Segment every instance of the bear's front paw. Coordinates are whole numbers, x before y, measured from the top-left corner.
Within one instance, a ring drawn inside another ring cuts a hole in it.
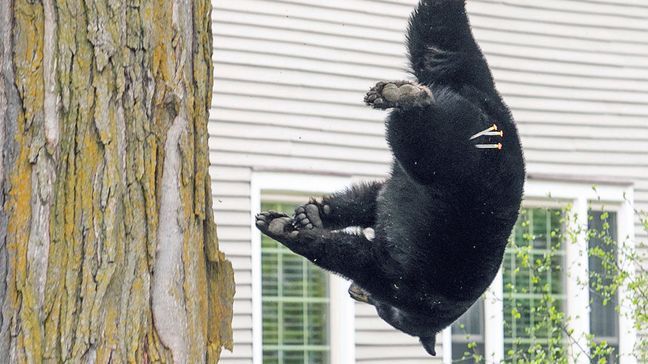
[[[299,207],[295,211],[295,217],[294,221],[295,225],[298,229],[303,229],[310,230],[316,228],[324,228],[324,225],[322,217],[330,213],[330,205],[320,205],[315,202],[311,202],[307,204]]]
[[[395,81],[391,82],[385,81],[381,81],[371,88],[364,100],[367,105],[376,109],[380,109],[418,107],[426,106],[432,104],[434,100],[432,93],[428,87],[408,81]]]
[[[293,219],[282,213],[271,211],[267,212],[263,212],[257,215],[256,216],[256,227],[264,234],[282,243],[292,242],[296,240],[299,234],[299,233],[293,225]]]

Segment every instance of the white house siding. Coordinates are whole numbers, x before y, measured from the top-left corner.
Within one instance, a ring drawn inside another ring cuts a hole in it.
[[[363,94],[376,80],[407,78],[402,33],[416,0],[213,0],[215,78],[213,108],[211,112],[210,141],[214,198],[220,241],[236,270],[237,289],[234,323],[235,351],[224,354],[223,363],[252,363],[252,274],[250,214],[250,180],[254,170],[294,170],[317,174],[339,174],[362,178],[380,178],[388,171],[390,155],[384,140],[383,112],[369,110],[362,105]],[[635,182],[635,203],[638,210],[648,210],[648,0],[469,0],[469,10],[475,33],[493,69],[499,89],[513,110],[523,138],[529,172],[598,178],[612,177]],[[356,358],[360,363],[401,363],[432,362],[414,340],[387,327],[367,305],[356,305]],[[637,223],[637,240],[645,242],[648,238]]]

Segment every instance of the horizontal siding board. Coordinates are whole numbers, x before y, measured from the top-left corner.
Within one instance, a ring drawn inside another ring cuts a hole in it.
[[[215,136],[220,132],[214,128],[215,122],[230,122],[254,125],[263,125],[284,127],[285,126],[291,126],[297,130],[314,130],[326,132],[336,132],[340,134],[348,134],[377,136],[384,137],[384,123],[378,118],[386,113],[376,111],[366,110],[370,113],[374,114],[377,118],[367,121],[354,120],[342,117],[336,118],[330,118],[313,115],[283,113],[279,112],[272,113],[259,110],[249,110],[233,109],[222,107],[217,107],[210,112],[216,121],[210,123],[209,134]]]
[[[246,356],[242,357],[233,357],[229,356],[227,351],[224,351],[221,357],[221,361],[222,363],[233,364],[250,364],[251,362],[250,358],[252,354],[251,351]]]
[[[625,105],[629,104],[646,105],[648,102],[648,94],[640,92],[632,91],[610,90],[612,89],[598,90],[589,88],[563,87],[555,85],[535,85],[523,83],[519,80],[515,81],[507,81],[499,80],[498,87],[502,94],[531,97],[556,98],[563,100],[603,102],[612,104]]]
[[[339,122],[336,129],[332,122],[327,129],[321,128],[301,122],[297,124],[291,124],[278,119],[276,123],[264,123],[251,120],[239,121],[224,120],[212,123],[214,132],[210,131],[211,136],[223,136],[256,139],[281,140],[290,140],[298,142],[310,142],[318,144],[323,144],[345,146],[352,146],[370,149],[386,149],[386,142],[383,134],[378,132],[385,129],[383,124],[357,124],[359,130],[355,132],[342,132],[338,129],[343,129],[344,124]],[[371,128],[371,132],[360,133],[359,127],[363,126]]]
[[[242,167],[236,167],[220,165],[215,162],[212,162],[209,169],[210,174],[213,179],[221,181],[226,181],[243,182],[248,183],[251,177],[251,172],[250,168]],[[223,194],[227,194],[229,191],[223,191]],[[211,126],[211,122],[209,125]]]
[[[338,105],[308,102],[299,100],[280,99],[275,99],[270,96],[251,96],[227,94],[219,92],[214,94],[216,104],[213,105],[216,109],[218,104],[226,104],[233,108],[244,109],[258,111],[267,111],[273,113],[282,113],[332,118],[334,119],[338,116],[343,116],[350,119],[362,121],[372,121],[371,114],[366,112],[366,108],[360,105],[356,106]]]
[[[238,271],[251,270],[252,268],[251,258],[248,256],[231,256],[229,258],[235,270]],[[244,297],[238,293],[238,297],[240,298]],[[244,284],[243,287],[247,287]],[[251,289],[251,286],[247,288]],[[237,288],[237,293],[238,291],[238,286]]]
[[[589,139],[558,137],[546,137],[534,135],[525,138],[524,141],[526,147],[531,150],[550,149],[554,151],[583,152],[590,154],[592,159],[597,160],[603,163],[607,160],[614,162],[619,158],[630,158],[628,162],[632,163],[634,157],[642,157],[642,153],[648,148],[648,141],[644,140],[629,140]],[[606,153],[609,157],[600,156]],[[579,159],[578,154],[574,158]],[[637,166],[643,165],[640,162]]]
[[[519,45],[515,44],[511,44],[500,38],[498,41],[480,40],[480,47],[490,54],[497,54],[501,56],[509,56],[515,58],[520,58],[563,62],[571,64],[610,67],[623,67],[631,69],[635,68],[643,70],[647,67],[644,56],[623,55],[611,53],[602,53],[589,50],[585,52],[581,50],[573,50],[561,48],[539,47],[534,44]]]
[[[619,104],[585,101],[564,100],[540,97],[523,97],[508,95],[507,102],[512,108],[527,110],[549,110],[566,114],[576,113],[579,114],[590,114],[594,115],[599,114],[623,116],[644,117],[648,116],[648,105],[636,104],[627,104],[623,105]]]
[[[227,213],[228,211],[245,212],[249,212],[251,202],[249,197],[232,197],[226,196],[214,195],[213,207],[217,210],[222,211],[221,213]]]
[[[363,331],[373,331],[392,332],[393,329],[385,322],[379,318],[374,314],[370,316],[364,316],[356,315],[356,323],[355,321],[356,330]]]
[[[390,359],[400,362],[401,359],[412,359],[423,358],[428,355],[420,344],[415,342],[410,345],[398,345],[396,350],[394,349],[394,345],[383,345],[379,346],[359,345],[356,349],[357,362],[362,362],[365,360],[370,360],[381,359],[379,360]],[[439,362],[439,359],[430,359],[430,362]],[[441,347],[440,345],[436,347],[441,353]]]
[[[606,166],[604,175],[602,172],[602,167],[597,165],[558,163],[555,161],[534,161],[527,164],[527,172],[530,173],[559,175],[578,176],[586,180],[588,176],[595,180],[603,175],[615,177],[626,178],[629,180],[635,180],[639,178],[648,178],[648,171],[644,168],[638,168],[635,166],[620,165]]]
[[[238,182],[223,181],[212,185],[212,191],[220,192],[221,191],[228,191],[228,196],[246,197],[250,196],[250,188],[249,184]]]
[[[274,41],[275,38],[269,35],[267,39],[261,39],[243,34],[216,34],[214,40],[221,43],[219,49],[231,51],[243,51],[254,49],[256,53],[269,54],[276,54],[289,57],[293,57],[297,59],[314,59],[324,61],[343,63],[354,65],[364,65],[368,64],[378,67],[389,67],[396,63],[403,63],[403,59],[392,55],[374,53],[370,55],[350,47],[344,48],[340,48],[337,44],[328,47],[318,44],[313,44],[306,42],[290,41],[284,40],[280,41]],[[403,41],[401,39],[395,44],[399,44]]]
[[[234,304],[234,308],[237,314],[241,315],[246,314],[248,315],[252,315],[252,309],[253,311],[252,302],[248,300],[245,300],[237,299]],[[247,284],[242,282],[241,282],[240,284]],[[238,284],[238,279],[237,282]]]
[[[520,33],[560,36],[568,38],[624,43],[630,46],[637,45],[642,47],[648,44],[645,34],[640,31],[634,30],[615,29],[612,31],[611,27],[599,26],[601,27],[546,22],[542,21],[533,21],[511,17],[494,17],[483,14],[471,12],[471,23],[478,28],[484,27],[492,29],[509,30],[514,29]]]
[[[220,363],[237,364],[251,364],[249,359],[252,355],[252,344],[246,344],[236,340],[238,334],[234,333],[234,343],[235,341],[233,352],[230,352],[226,350],[221,354],[221,359]]]
[[[381,55],[391,59],[395,59],[393,51],[400,52],[402,48],[401,42],[391,42],[383,40],[377,40],[362,38],[349,38],[347,42],[343,43],[337,42],[340,38],[338,36],[304,30],[297,30],[278,28],[268,26],[256,25],[252,27],[244,24],[233,23],[215,33],[216,35],[238,37],[255,37],[255,39],[266,40],[282,39],[288,44],[304,44],[312,46],[320,46],[320,52],[328,50],[352,51],[357,53],[364,52],[363,58],[372,55]],[[308,54],[302,54],[294,58],[297,60],[306,60],[312,57]],[[215,56],[224,51],[226,49],[219,49]],[[277,52],[265,53],[267,55],[276,54]],[[263,34],[259,37],[256,32]],[[332,55],[328,55],[325,57],[332,57]],[[357,60],[353,63],[360,63]]]
[[[293,4],[307,4],[317,9],[339,9],[366,16],[375,16],[375,15],[391,17],[398,20],[409,16],[415,2],[410,1],[403,3],[383,2],[368,0],[348,0],[343,2],[322,0],[277,0],[282,3]]]
[[[319,103],[334,104],[330,106],[333,107],[339,105],[346,105],[366,109],[362,101],[363,94],[356,91],[346,91],[340,90],[305,87],[300,85],[281,85],[266,83],[241,82],[239,81],[221,80],[222,87],[231,93],[241,95],[260,97],[271,95],[273,100],[278,99],[306,101],[312,103]]]
[[[567,63],[558,61],[533,59],[522,53],[515,56],[504,56],[497,54],[488,54],[488,61],[491,66],[498,68],[550,74],[570,76],[580,76],[590,78],[609,79],[632,80],[648,80],[648,69],[642,68],[620,67],[597,65]]]
[[[588,14],[570,11],[569,8],[554,9],[535,6],[531,7],[518,6],[525,3],[506,3],[490,1],[469,1],[469,11],[473,16],[478,14],[493,19],[508,18],[540,23],[562,25],[571,27],[575,27],[615,29],[615,35],[624,35],[641,36],[643,31],[648,30],[648,24],[645,20],[648,16],[640,17],[631,17],[620,15],[589,12]]]
[[[629,2],[625,2],[623,6],[604,4],[603,3],[597,4],[589,3],[582,1],[560,0],[544,0],[541,2],[534,0],[528,0],[500,1],[489,0],[483,1],[485,4],[497,2],[500,3],[505,3],[511,6],[516,6],[524,8],[529,8],[550,9],[558,11],[575,13],[574,16],[595,14],[610,15],[618,15],[622,19],[644,19],[648,18],[648,8],[644,7],[627,6]]]
[[[532,149],[532,143],[526,142],[530,146],[525,148],[525,155],[526,159],[529,164],[544,162],[545,163],[550,162],[556,165],[572,166],[572,174],[577,173],[580,167],[593,166],[598,167],[599,173],[602,168],[614,168],[620,166],[624,166],[636,169],[646,169],[648,166],[648,159],[641,155],[624,153],[603,153],[592,151],[581,151],[573,150],[566,153],[565,151],[541,149]],[[574,166],[579,166],[574,170]]]
[[[305,142],[285,140],[258,139],[254,138],[239,139],[232,136],[224,137],[219,136],[211,139],[210,149],[215,151],[224,150],[251,154],[255,153],[269,155],[282,155],[318,159],[322,159],[359,162],[386,164],[391,162],[391,156],[390,152],[384,149],[372,148],[373,149],[350,146],[345,146],[331,145],[324,142],[314,142],[309,144]]]
[[[224,241],[241,242],[245,242],[249,244],[251,233],[251,226],[226,226],[218,221],[218,212],[215,214],[218,227],[218,238]]]
[[[250,300],[251,302],[252,296],[252,289],[251,285],[247,284],[237,284],[236,287],[236,299],[241,300]],[[239,265],[234,265],[234,269],[236,269],[236,271],[250,269],[250,264],[248,264],[247,267],[242,267]]]
[[[343,28],[340,22],[333,22],[310,19],[303,19],[286,15],[267,13],[254,13],[237,10],[221,9],[213,14],[212,18],[215,23],[222,24],[237,24],[242,26],[257,27],[259,26],[271,28],[283,29],[291,31],[301,31],[332,36],[341,36],[347,38],[370,39],[382,42],[389,42],[396,43],[402,41],[402,34],[391,30],[381,28],[373,24],[369,26],[356,25],[352,23],[345,23]],[[255,35],[253,39],[265,39],[286,44],[299,44],[299,42],[292,42],[288,40],[271,38],[266,35]],[[309,44],[310,38],[302,39],[302,43]],[[397,56],[393,54],[389,55],[385,55],[392,58]],[[214,35],[222,34],[215,30]],[[218,48],[222,48],[220,44]],[[321,47],[318,51],[322,51]]]
[[[580,75],[551,72],[543,72],[540,70],[534,70],[530,67],[526,70],[498,68],[494,66],[493,71],[496,81],[507,82],[523,82],[530,85],[536,85],[553,86],[567,88],[571,88],[577,91],[583,89],[587,90],[608,91],[612,91],[641,92],[648,91],[648,87],[645,82],[633,79],[617,79],[590,77]]]
[[[220,72],[216,74],[216,80],[236,80],[265,83],[275,83],[279,85],[298,85],[302,87],[307,87],[345,91],[354,90],[360,91],[361,90],[366,91],[374,80],[354,78],[349,78],[348,76],[310,72],[298,70],[290,67],[291,66],[269,68],[251,64],[238,64],[229,62],[226,59],[218,64]],[[218,102],[217,98],[213,101]]]
[[[218,220],[220,225],[227,226],[250,226],[251,220],[250,211],[243,212],[239,211],[231,211],[227,213],[222,213],[218,215],[218,211],[216,211],[215,216]]]
[[[385,176],[389,169],[389,164],[379,163],[372,164],[353,161],[318,159],[280,155],[266,154],[259,155],[243,154],[236,152],[221,150],[210,152],[223,158],[217,160],[221,163],[235,165],[245,165],[254,166],[258,169],[271,169],[283,171],[290,171],[312,173],[318,173],[329,175],[359,175],[377,177]]]
[[[249,240],[245,241],[234,241],[226,240],[221,238],[219,242],[221,249],[226,252],[228,256],[233,256],[246,258],[250,258],[252,254],[251,248],[251,244]],[[236,279],[237,283],[242,282],[239,278],[240,274],[246,275],[250,272],[245,271],[241,271],[237,273]],[[252,283],[251,282],[246,283]]]
[[[644,118],[632,116],[609,115],[603,114],[593,115],[589,114],[569,113],[561,113],[556,111],[546,110],[524,110],[514,109],[512,111],[515,118],[521,127],[532,122],[586,127],[589,125],[593,127],[610,129],[627,128],[635,128],[648,129]],[[576,138],[579,135],[571,135]]]
[[[252,343],[251,337],[252,337],[252,329],[239,329],[234,331],[234,351],[232,354],[236,355],[236,357],[240,357],[246,348],[247,345],[251,345]]]
[[[238,0],[236,1],[218,2],[214,3],[215,9],[236,10],[242,12],[247,12],[253,8],[255,13],[276,15],[303,20],[310,20],[314,23],[323,22],[329,22],[343,26],[347,24],[361,26],[378,28],[379,23],[381,29],[389,30],[401,33],[403,28],[402,20],[407,16],[413,6],[392,8],[390,12],[381,13],[376,11],[371,12],[372,7],[383,4],[372,2],[363,12],[362,16],[358,16],[358,12],[349,9],[349,5],[355,5],[353,0],[322,1],[318,3],[311,1],[305,3],[282,1]],[[354,37],[353,32],[340,36],[345,39]],[[395,14],[402,13],[400,17]]]
[[[642,141],[643,151],[648,147],[648,128],[636,128],[626,127],[622,128],[616,127],[600,127],[593,125],[572,125],[561,123],[552,123],[526,122],[519,126],[519,130],[525,139],[536,137],[569,138],[580,140],[584,139],[598,141],[611,140],[619,142],[622,141]]]
[[[648,54],[648,46],[632,45],[614,42],[602,42],[588,39],[570,38],[565,35],[539,34],[535,34],[512,32],[508,29],[493,29],[486,27],[472,26],[476,37],[479,41],[524,46],[532,45],[541,49],[550,49],[574,51],[578,51],[584,54],[609,56],[627,55],[640,57]]]
[[[386,77],[390,79],[403,75],[397,70],[383,66],[373,65],[366,65],[346,63],[338,63],[331,61],[313,58],[311,57],[299,59],[296,64],[292,57],[286,56],[279,54],[272,54],[253,51],[235,50],[229,50],[224,49],[216,51],[213,57],[215,62],[232,63],[264,67],[272,69],[282,69],[286,68],[314,73],[358,77],[360,76],[369,79],[381,79]],[[631,78],[625,74],[622,74],[622,69],[619,73],[620,77]],[[402,47],[397,46],[398,52],[402,52]],[[403,66],[407,65],[404,61]],[[269,30],[261,30],[266,32]],[[283,34],[279,36],[287,36]]]
[[[250,313],[238,314],[236,308],[234,308],[233,325],[240,329],[252,329],[252,322],[251,315],[248,314]]]
[[[586,3],[609,4],[613,4],[619,7],[628,7],[633,9],[640,8],[644,9],[648,7],[644,0],[582,0]]]
[[[406,346],[419,345],[418,339],[404,334],[398,335],[394,335],[393,330],[376,330],[375,331],[367,330],[365,335],[357,335],[356,342],[359,345],[372,347],[375,346],[408,345]]]

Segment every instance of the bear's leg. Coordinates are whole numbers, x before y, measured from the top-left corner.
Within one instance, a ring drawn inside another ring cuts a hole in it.
[[[375,222],[376,212],[376,202],[379,192],[383,185],[383,182],[372,182],[370,183],[356,184],[345,190],[323,197],[321,203],[312,199],[309,203],[299,207],[295,211],[295,220],[299,228],[311,229],[312,228],[322,228],[335,230],[353,226],[359,226],[364,228],[373,226]]]
[[[380,81],[365,95],[365,103],[370,106],[377,109],[401,108],[403,109],[417,107],[422,107],[430,105],[434,102],[434,98],[429,88],[425,86],[409,81]]]
[[[350,234],[315,228],[307,230],[300,230],[295,227],[292,219],[284,214],[273,212],[264,212],[256,216],[256,226],[260,231],[284,245],[292,251],[306,258],[322,268],[339,274],[352,280],[365,281],[372,279],[381,280],[382,274],[378,270],[371,251],[372,243],[362,235]]]

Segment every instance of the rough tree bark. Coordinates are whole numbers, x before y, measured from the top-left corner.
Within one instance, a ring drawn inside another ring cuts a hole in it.
[[[1,0],[0,12],[0,232],[0,361],[21,363],[62,362],[169,362],[184,363],[217,362],[223,346],[231,349],[233,274],[230,264],[219,251],[213,217],[208,161],[207,124],[212,85],[210,0]]]

